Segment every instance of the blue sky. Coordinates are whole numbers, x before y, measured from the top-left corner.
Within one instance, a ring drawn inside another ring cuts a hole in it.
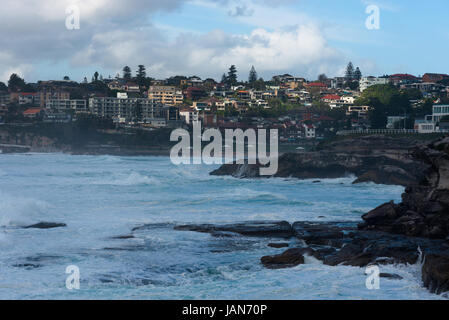
[[[45,4],[55,1],[41,0],[19,12],[23,16],[15,17],[0,13],[0,29],[6,29],[0,49],[0,80],[4,80],[10,72],[16,71],[31,81],[39,79],[59,79],[66,75],[79,81],[85,76],[89,79],[96,70],[105,77],[116,74],[127,64],[134,70],[138,64],[146,65],[150,76],[160,78],[178,74],[220,78],[231,63],[237,66],[241,79],[246,79],[249,70],[253,64],[261,77],[268,79],[274,74],[286,72],[314,80],[321,72],[331,76],[341,76],[348,61],[360,67],[364,75],[377,75],[408,72],[419,76],[427,72],[449,73],[449,63],[446,52],[449,48],[449,21],[446,17],[449,7],[449,2],[442,0],[418,1],[320,0],[163,0],[130,0],[126,2],[117,0],[98,0],[95,6],[88,0],[60,0],[56,10],[50,3],[47,10]],[[81,9],[81,29],[68,31],[64,27],[64,4],[77,3]],[[369,30],[364,26],[368,15],[365,10],[368,5],[377,5],[380,10],[380,30]],[[11,42],[11,29],[21,29]],[[7,5],[15,5],[12,0],[5,0]],[[55,40],[59,41],[59,46],[54,46]],[[28,22],[31,16],[35,24]],[[28,55],[24,50],[28,44]]]

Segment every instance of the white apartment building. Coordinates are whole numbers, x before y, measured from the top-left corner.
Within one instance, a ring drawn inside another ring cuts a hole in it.
[[[86,100],[80,99],[51,99],[46,102],[46,109],[54,113],[65,113],[71,110],[75,112],[76,113],[86,113],[89,111],[87,107],[87,103]]]
[[[436,124],[436,123],[440,122],[441,118],[446,117],[444,116],[449,116],[449,105],[434,105],[433,107],[432,122]]]
[[[141,98],[125,98],[103,97],[95,97],[89,99],[89,111],[93,114],[102,117],[116,119],[121,119],[127,122],[134,121],[136,120],[146,122],[151,119],[160,118],[162,113],[162,105],[151,99]]]
[[[195,110],[191,110],[189,109],[187,110],[181,110],[179,113],[180,115],[188,125],[199,120],[199,112]]]
[[[387,78],[368,77],[364,77],[360,80],[359,85],[361,93],[362,92],[371,86],[381,84],[388,84],[389,82]]]

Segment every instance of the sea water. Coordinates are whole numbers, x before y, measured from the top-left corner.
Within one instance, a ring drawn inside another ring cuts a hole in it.
[[[328,267],[314,258],[306,257],[305,264],[290,269],[267,270],[259,262],[264,255],[281,253],[283,249],[267,248],[268,239],[240,237],[217,238],[208,234],[173,230],[173,226],[188,223],[228,223],[256,220],[316,221],[347,221],[360,222],[362,214],[387,201],[399,201],[404,188],[397,186],[376,185],[371,183],[352,185],[354,177],[316,181],[291,179],[240,179],[208,175],[218,166],[196,165],[175,166],[165,157],[76,156],[61,154],[1,154],[0,159],[0,299],[362,299],[440,299],[422,287],[419,264],[409,265],[381,266],[381,272],[393,273],[403,276],[402,280],[381,278],[379,290],[367,290],[365,268],[346,266]],[[79,269],[80,288],[69,290],[66,286],[67,266],[75,266]],[[67,223],[67,227],[50,229],[25,229],[21,227],[42,221]],[[133,237],[115,238],[132,234]]]

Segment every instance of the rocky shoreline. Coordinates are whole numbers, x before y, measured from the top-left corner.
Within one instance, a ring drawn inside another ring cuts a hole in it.
[[[310,179],[339,178],[354,174],[358,179],[353,183],[372,182],[380,184],[409,186],[418,185],[426,178],[427,172],[432,168],[426,163],[414,157],[413,149],[419,147],[424,142],[408,138],[392,138],[381,136],[369,136],[338,141],[321,146],[316,152],[296,153],[285,153],[279,157],[278,170],[274,177]],[[259,176],[259,165],[241,164],[226,164],[215,170],[210,175],[229,175],[239,178],[268,178]]]
[[[362,216],[363,222],[358,225],[335,223],[320,224],[307,222],[296,222],[291,226],[292,236],[305,242],[308,247],[291,248],[279,255],[263,257],[261,261],[268,268],[289,267],[302,263],[304,254],[311,255],[329,265],[343,264],[363,267],[372,264],[397,263],[422,263],[422,284],[431,291],[438,294],[449,291],[449,138],[442,138],[431,143],[416,142],[409,139],[398,139],[376,136],[357,139],[348,139],[330,144],[320,151],[304,154],[285,154],[279,158],[279,170],[275,177],[294,177],[303,179],[337,178],[350,174],[357,175],[354,183],[369,182],[384,184],[401,185],[407,187],[399,205],[392,202],[384,204]],[[210,174],[214,175],[230,175],[241,178],[259,178],[257,165],[224,165]]]
[[[180,231],[190,231],[208,233],[214,237],[221,238],[240,236],[266,238],[272,241],[280,240],[285,242],[269,242],[268,247],[281,249],[280,254],[261,257],[260,261],[263,266],[270,269],[290,268],[304,263],[306,256],[311,256],[330,266],[344,265],[362,267],[373,265],[398,264],[413,264],[420,263],[422,267],[422,284],[432,292],[438,294],[449,291],[449,283],[447,276],[448,265],[441,255],[449,255],[449,243],[441,239],[432,239],[393,234],[385,232],[360,230],[355,223],[343,222],[314,223],[310,222],[296,222],[292,224],[285,221],[252,221],[235,224],[221,225],[206,224],[174,226],[174,229]],[[381,273],[381,277],[400,279],[399,275]],[[295,245],[290,244],[296,239]]]

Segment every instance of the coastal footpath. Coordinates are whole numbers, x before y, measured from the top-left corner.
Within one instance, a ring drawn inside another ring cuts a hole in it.
[[[291,227],[291,236],[305,241],[309,246],[304,248],[292,248],[276,256],[263,257],[261,261],[265,266],[273,268],[294,266],[301,262],[301,256],[308,253],[330,265],[342,264],[360,266],[389,263],[422,263],[422,278],[424,286],[434,293],[449,292],[449,137],[441,138],[433,142],[417,141],[411,138],[392,138],[380,136],[370,136],[361,138],[340,140],[324,145],[316,152],[300,154],[283,154],[279,160],[279,170],[275,177],[293,177],[304,179],[336,178],[353,174],[357,177],[354,183],[371,182],[406,186],[406,190],[399,205],[392,202],[384,204],[362,216],[363,222],[356,226],[346,223],[332,223],[322,224],[303,222],[295,222]],[[242,178],[258,178],[258,165],[224,165],[210,174],[215,175],[230,175]]]

